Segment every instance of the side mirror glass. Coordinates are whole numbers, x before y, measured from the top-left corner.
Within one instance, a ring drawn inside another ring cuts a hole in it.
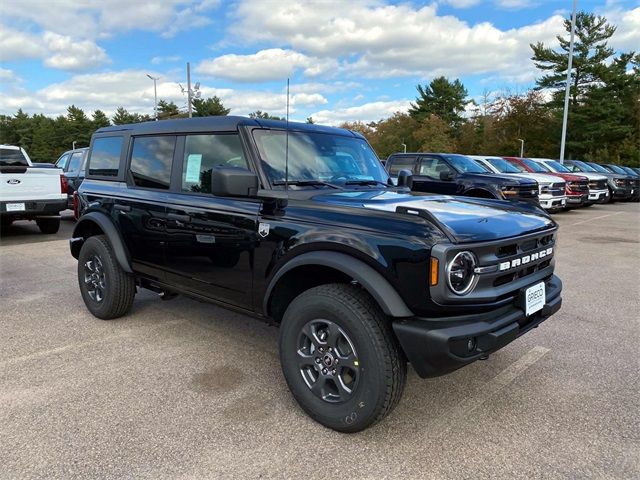
[[[413,175],[411,171],[402,169],[398,172],[397,181],[397,187],[405,187],[411,189],[413,181]]]
[[[453,180],[454,176],[454,174],[450,171],[447,170],[445,171],[440,172],[440,180],[445,181],[449,181]]]
[[[255,197],[257,193],[259,183],[257,175],[244,168],[232,167],[214,167],[211,173],[211,194],[218,196],[228,196],[251,197]]]

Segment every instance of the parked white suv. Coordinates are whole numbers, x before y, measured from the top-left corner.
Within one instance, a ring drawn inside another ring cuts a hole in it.
[[[62,175],[62,171],[56,168],[34,167],[29,157],[22,147],[7,145],[0,145],[0,216],[2,228],[7,228],[14,220],[35,220],[41,232],[47,234],[57,233],[60,223],[60,211],[67,209],[66,181]]]
[[[538,199],[541,207],[548,211],[554,211],[563,209],[566,205],[565,182],[559,177],[548,175],[528,172],[524,170],[519,170],[517,166],[512,164],[501,158],[497,157],[488,157],[476,155],[466,155],[475,160],[483,166],[496,173],[512,175],[517,177],[533,179],[538,183],[539,189],[539,194]]]

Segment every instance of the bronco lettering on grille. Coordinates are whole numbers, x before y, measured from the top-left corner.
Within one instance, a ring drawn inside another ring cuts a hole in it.
[[[540,259],[550,256],[553,252],[553,247],[548,248],[538,252],[523,256],[522,257],[505,262],[501,262],[499,265],[499,271],[503,271],[518,267]]]

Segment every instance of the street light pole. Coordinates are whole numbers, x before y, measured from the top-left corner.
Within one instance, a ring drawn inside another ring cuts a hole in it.
[[[155,121],[158,121],[158,111],[157,106],[158,104],[157,99],[157,83],[156,85],[157,79],[158,81],[160,77],[153,77],[147,73],[147,77],[154,81],[154,113]]]
[[[569,102],[571,77],[572,64],[574,44],[575,27],[576,17],[576,8],[577,0],[573,0],[573,5],[571,23],[570,42],[567,73],[565,93],[561,141],[560,156],[560,163],[564,164],[565,147],[567,127]]]
[[[404,143],[401,144],[403,148],[403,153],[406,153],[407,151],[407,145]]]
[[[524,151],[524,141],[523,139],[519,139],[517,140],[521,142],[520,154],[520,158],[521,158],[525,155],[523,155]]]
[[[192,96],[191,83],[190,68],[190,64],[191,63],[187,62],[187,86],[188,108],[188,117],[192,119]]]

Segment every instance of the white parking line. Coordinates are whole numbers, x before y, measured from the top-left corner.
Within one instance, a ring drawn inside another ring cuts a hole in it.
[[[591,222],[591,221],[599,219],[617,215],[622,214],[627,212],[622,211],[620,212],[612,213],[599,216],[588,219],[567,225],[568,226],[573,226],[585,223]]]
[[[467,421],[470,414],[494,397],[546,354],[550,350],[544,347],[536,346],[501,372],[484,386],[479,394],[473,396],[465,400],[449,411],[436,418],[434,422],[429,425],[426,432],[429,437],[434,438],[442,436],[457,425]]]

